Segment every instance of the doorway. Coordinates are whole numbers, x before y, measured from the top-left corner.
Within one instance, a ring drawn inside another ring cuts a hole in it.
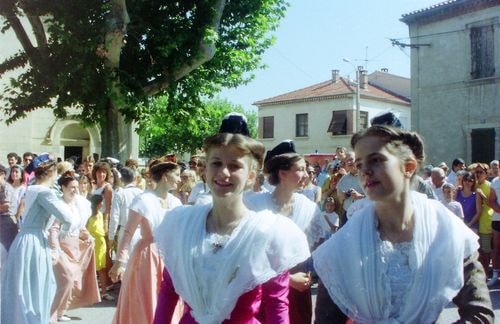
[[[479,129],[472,129],[471,134],[471,163],[479,162],[488,163],[494,159],[495,149],[495,128],[481,128]]]
[[[76,162],[74,163],[78,163],[81,161],[83,153],[83,147],[79,146],[64,146],[64,158],[65,160],[69,158],[73,159]]]

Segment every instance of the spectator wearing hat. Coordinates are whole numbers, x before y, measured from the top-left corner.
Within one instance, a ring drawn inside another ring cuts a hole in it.
[[[461,170],[465,170],[466,166],[465,161],[461,158],[457,158],[452,161],[451,170],[448,175],[447,178],[447,182],[456,186],[457,184],[456,177],[456,173]]]
[[[23,221],[20,227],[20,231],[13,242],[6,262],[2,288],[1,311],[2,323],[49,323],[51,304],[55,294],[56,288],[52,264],[51,250],[47,243],[46,231],[54,216],[61,224],[61,230],[62,234],[70,232],[77,224],[68,206],[50,189],[56,179],[56,161],[50,155],[46,154],[32,161],[31,167],[34,171],[36,179],[35,183],[27,188],[25,198],[25,209]]]

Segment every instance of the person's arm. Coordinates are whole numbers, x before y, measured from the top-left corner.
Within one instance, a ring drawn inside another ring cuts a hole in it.
[[[491,188],[490,194],[488,200],[489,200],[489,204],[493,209],[496,213],[500,213],[500,206],[497,201],[497,197],[496,192],[494,189],[495,188]]]
[[[315,198],[315,203],[320,203],[322,198],[322,192],[321,188],[317,186],[316,189],[317,187]]]
[[[78,222],[76,218],[72,214],[70,209],[68,205],[58,198],[54,192],[50,190],[45,190],[47,191],[40,192],[37,198],[40,203],[40,205],[44,208],[46,212],[56,217],[61,225],[61,232],[65,233],[72,230],[72,227],[78,226]]]
[[[265,316],[267,324],[289,324],[289,303],[288,299],[289,287],[289,273],[286,272],[273,278],[262,285],[262,294],[263,304],[265,308]]]
[[[486,276],[483,268],[481,264],[478,260],[478,252],[475,253],[464,261],[464,285],[457,295],[452,301],[457,305],[460,318],[461,319],[454,323],[494,323],[495,314],[494,314],[489,292],[486,282]]]
[[[482,198],[478,195],[476,193],[476,202],[475,200],[476,208],[476,213],[471,220],[467,225],[470,227],[471,227],[478,222],[481,214],[482,208]]]
[[[121,195],[119,194],[115,194],[114,196],[113,194],[109,220],[109,228],[108,237],[110,245],[112,245],[115,238],[116,232],[119,224],[121,208],[120,207],[122,203]]]
[[[172,280],[166,268],[164,268],[163,273],[163,279],[161,284],[160,291],[158,297],[156,309],[153,324],[167,324],[171,322],[179,297],[175,291]]]
[[[133,236],[139,224],[144,218],[137,212],[133,210],[130,210],[129,217],[123,233],[123,237],[119,241],[119,245],[117,251],[117,258],[109,272],[110,277],[114,283],[120,280],[122,275],[125,270],[125,265],[128,260],[128,251]]]
[[[109,219],[112,202],[113,190],[111,185],[110,184],[106,184],[105,188],[103,190],[103,194],[102,194],[104,199],[105,209],[103,213],[104,224],[105,232],[108,233],[109,227]]]

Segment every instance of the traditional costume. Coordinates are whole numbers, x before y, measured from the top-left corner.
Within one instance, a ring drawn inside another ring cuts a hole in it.
[[[454,301],[459,307],[460,315],[478,319],[477,313],[487,314],[485,318],[493,315],[489,298],[482,298],[488,291],[480,288],[485,288],[485,277],[480,265],[475,259],[478,246],[478,237],[460,220],[438,201],[428,199],[425,195],[412,191],[411,197],[414,208],[414,222],[413,241],[394,244],[381,240],[377,229],[378,223],[373,202],[355,213],[346,225],[313,253],[314,267],[336,305],[355,322],[364,323],[430,323],[435,322],[443,309],[455,297]],[[465,281],[468,286],[479,284],[473,289],[464,289],[464,271],[466,275]]]
[[[156,241],[168,271],[162,291],[168,291],[170,295],[179,295],[188,306],[189,312],[185,313],[180,323],[192,323],[215,324],[232,322],[245,323],[258,323],[256,318],[262,300],[266,300],[266,307],[274,308],[267,313],[267,323],[278,323],[288,320],[288,306],[286,300],[288,285],[288,270],[309,257],[309,251],[305,236],[295,224],[286,218],[266,211],[256,213],[252,211],[244,217],[230,235],[223,236],[206,232],[206,221],[212,205],[202,205],[181,207],[171,211],[155,232]],[[163,303],[159,303],[154,323],[164,323],[170,319],[174,310],[171,298],[165,298]]]
[[[117,260],[128,264],[123,277],[115,314],[113,319],[113,323],[152,323],[154,316],[163,273],[164,265],[158,253],[156,245],[154,241],[153,234],[154,230],[158,227],[169,210],[182,205],[181,201],[176,197],[169,193],[167,196],[167,203],[168,209],[162,208],[159,198],[154,192],[145,192],[134,198],[129,208],[143,217],[140,223],[140,230],[141,238],[137,243],[128,259],[129,253],[128,247],[130,245],[131,235],[126,235],[121,238],[119,250],[120,250]]]
[[[53,222],[53,217],[57,218],[61,223],[62,232],[72,231],[71,226],[78,226],[67,206],[48,187],[41,185],[32,185],[26,190],[25,205],[25,211],[22,224],[19,232],[11,246],[9,255],[7,259],[4,279],[2,286],[1,315],[2,323],[15,324],[19,323],[30,324],[45,324],[49,322],[51,304],[55,294],[56,286],[52,265],[51,252],[47,240],[47,231]]]

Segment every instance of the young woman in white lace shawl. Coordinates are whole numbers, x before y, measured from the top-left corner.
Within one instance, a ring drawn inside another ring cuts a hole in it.
[[[169,323],[178,297],[183,299],[188,310],[181,319],[181,323],[219,324],[224,323],[256,323],[260,306],[263,301],[267,309],[265,323],[288,323],[288,269],[308,258],[309,252],[305,236],[293,222],[286,218],[268,211],[253,212],[243,204],[243,192],[251,185],[262,164],[264,145],[244,135],[225,132],[206,138],[204,146],[206,157],[206,182],[213,196],[213,203],[179,207],[170,212],[155,232],[155,238],[166,265],[166,270],[160,294],[154,323]]]
[[[410,180],[424,159],[424,151],[422,139],[415,133],[378,124],[356,134],[351,138],[351,145],[355,151],[360,183],[372,202],[354,214],[346,225],[313,253],[314,267],[335,304],[356,323],[380,322],[389,323],[431,323],[436,321],[444,308],[451,300],[456,304],[462,321],[478,323],[493,323],[494,315],[488,290],[486,284],[484,270],[478,260],[478,237],[459,219],[450,212],[444,205],[410,189]]]
[[[306,235],[311,250],[323,239],[329,236],[329,227],[322,215],[318,205],[304,195],[296,192],[308,181],[308,176],[305,159],[295,152],[294,142],[286,139],[271,150],[267,152],[264,170],[268,177],[269,184],[276,186],[274,191],[251,196],[244,202],[251,210],[270,210],[286,217],[293,221]],[[291,269],[290,281],[289,302],[290,324],[296,324],[311,323],[312,317],[312,294],[311,290],[312,280],[311,275],[312,265],[310,260]]]

